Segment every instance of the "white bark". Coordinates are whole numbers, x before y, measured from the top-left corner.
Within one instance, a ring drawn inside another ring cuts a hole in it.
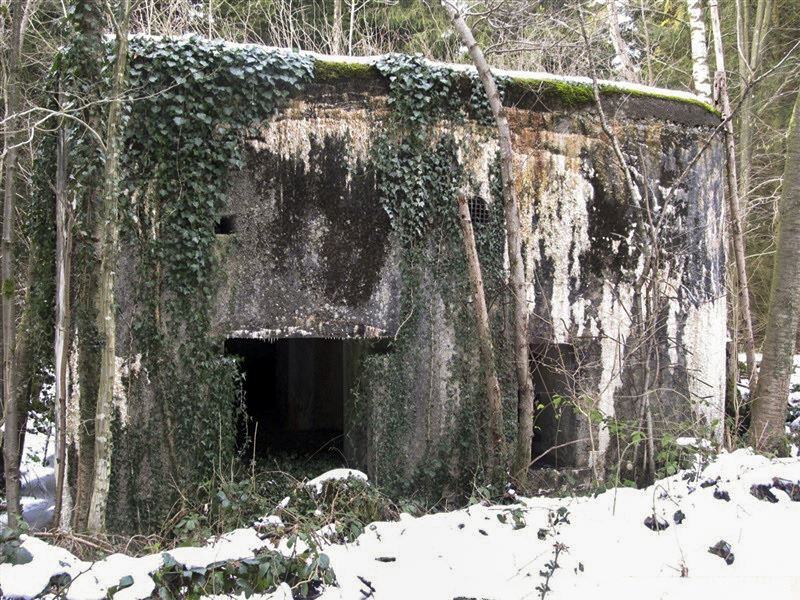
[[[353,56],[353,37],[355,25],[356,0],[350,0],[349,7],[350,5],[350,16],[348,34],[348,56]]]
[[[97,308],[97,329],[104,342],[100,355],[100,370],[95,421],[95,439],[94,472],[87,528],[93,532],[102,532],[105,528],[106,507],[110,482],[112,449],[111,424],[116,366],[116,322],[114,292],[119,230],[118,217],[119,157],[121,151],[122,105],[121,99],[127,66],[129,4],[127,0],[122,0],[118,15],[109,15],[114,19],[116,38],[115,62],[106,127],[106,151],[104,167],[103,211],[99,221],[98,250],[101,262],[96,304]]]
[[[5,162],[3,166],[4,176],[4,197],[2,235],[2,359],[3,363],[2,384],[2,416],[4,428],[0,434],[3,450],[8,522],[9,527],[15,528],[22,517],[19,470],[21,417],[20,412],[20,391],[17,387],[16,340],[16,262],[14,250],[16,227],[16,208],[17,148],[21,143],[19,132],[20,128],[18,116],[22,108],[21,64],[21,53],[30,4],[24,0],[15,0],[7,5],[11,12],[11,33],[7,54],[7,62],[3,65],[5,72],[4,106],[7,119],[3,132]]]
[[[72,221],[66,193],[67,187],[67,164],[66,133],[63,127],[59,130],[56,187],[56,308],[55,341],[54,346],[55,414],[56,480],[54,515],[54,525],[58,526],[61,521],[63,505],[66,462],[66,413],[67,407],[68,367],[67,362],[69,339],[69,277],[71,261],[71,231]]]
[[[690,28],[693,82],[696,94],[707,103],[712,103],[712,87],[708,63],[706,32],[703,10],[703,0],[687,0],[687,4]]]
[[[332,28],[331,53],[338,56],[341,52],[341,46],[343,34],[342,21],[342,0],[334,0],[334,11]]]
[[[619,17],[617,5],[617,0],[607,0],[606,4],[607,8],[610,38],[615,50],[615,54],[620,63],[620,67],[624,78],[628,81],[638,83],[639,79],[635,68],[631,60],[630,51],[627,44],[622,37],[619,22]]]

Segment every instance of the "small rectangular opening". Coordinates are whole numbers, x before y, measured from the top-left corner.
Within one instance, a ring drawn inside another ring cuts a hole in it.
[[[236,216],[231,214],[232,215],[220,215],[216,221],[214,227],[215,234],[220,235],[228,235],[236,233]]]
[[[241,338],[228,338],[225,343],[225,353],[239,357],[241,371],[244,376],[243,392],[247,416],[248,441],[254,442],[256,456],[263,456],[286,451],[314,454],[321,451],[329,451],[347,461],[349,466],[360,467],[359,457],[365,455],[364,416],[354,410],[353,391],[360,379],[362,359],[367,355],[385,351],[384,340],[348,339],[296,338],[269,340]]]
[[[572,402],[574,398],[576,363],[574,347],[568,344],[544,344],[531,347],[532,367],[532,381],[534,389],[534,428],[532,444],[532,456],[536,457],[545,454],[535,467],[546,467],[563,468],[577,466],[577,445],[561,445],[577,439],[578,423]]]

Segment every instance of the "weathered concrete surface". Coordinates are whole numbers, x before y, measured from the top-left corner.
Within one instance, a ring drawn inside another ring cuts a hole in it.
[[[594,113],[536,115],[535,119],[512,112],[518,179],[527,244],[528,301],[531,308],[530,333],[532,340],[573,345],[582,353],[580,362],[564,369],[571,372],[568,390],[574,398],[581,398],[586,411],[597,407],[606,418],[613,418],[619,409],[626,420],[637,419],[626,407],[642,396],[643,382],[626,376],[626,370],[644,366],[637,355],[642,346],[652,347],[650,388],[657,389],[650,400],[660,426],[672,415],[691,421],[702,416],[720,432],[724,380],[725,311],[723,210],[720,148],[713,145],[678,184],[677,180],[708,137],[708,128],[654,119],[624,119],[613,126],[641,194],[639,210],[627,197],[623,177],[608,141]],[[609,439],[608,429],[600,428],[593,443],[596,455],[606,451]],[[649,323],[645,332],[632,337],[631,321],[638,314]],[[646,244],[637,243],[639,225],[645,232]],[[646,260],[650,260],[650,269],[644,273]],[[629,111],[638,116],[647,112]]]
[[[396,250],[391,247],[389,220],[376,195],[374,176],[367,168],[374,116],[372,98],[366,97],[363,107],[294,101],[288,110],[263,127],[261,137],[247,141],[244,170],[231,176],[230,211],[235,217],[235,233],[227,269],[229,286],[220,299],[219,328],[232,336],[269,338],[315,336],[324,337],[373,337],[386,335],[397,326],[397,307],[394,301],[399,283]]]
[[[569,398],[577,411],[555,435],[542,437],[551,442],[587,438],[564,455],[571,465],[601,467],[612,440],[607,425],[616,419],[636,423],[645,389],[657,428],[704,425],[720,433],[724,392],[725,302],[721,148],[715,141],[694,161],[719,119],[702,107],[680,100],[623,94],[607,97],[606,109],[638,189],[635,202],[630,198],[618,160],[592,106],[571,110],[540,102],[532,92],[510,110],[518,194],[523,220],[530,340],[543,360],[540,368],[549,372],[537,390],[537,401],[547,404],[555,394]],[[393,337],[407,315],[400,315],[402,247],[379,200],[369,162],[374,140],[386,126],[386,94],[381,82],[352,87],[347,80],[314,86],[261,129],[260,135],[246,141],[244,169],[230,175],[228,215],[234,215],[235,231],[218,239],[227,259],[227,282],[220,296],[214,330],[222,336],[237,338],[331,337],[344,338]],[[475,350],[458,343],[448,302],[424,286],[427,318],[416,325],[420,351],[407,369],[407,378],[418,381],[399,446],[409,474],[455,431],[462,390],[453,374],[453,363]],[[470,192],[491,201],[489,176],[497,149],[493,128],[470,123],[441,125],[458,139],[461,163],[470,176]],[[359,440],[351,455],[365,457],[372,475],[392,466],[380,462],[386,432],[381,429],[381,382],[370,383],[364,410],[348,413],[352,419],[371,419],[372,423],[345,423]],[[569,359],[559,362],[550,347],[568,349]],[[543,411],[539,425],[558,427]]]

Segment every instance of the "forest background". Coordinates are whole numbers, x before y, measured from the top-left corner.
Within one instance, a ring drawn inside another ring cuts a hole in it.
[[[493,68],[587,76],[692,91],[708,99],[729,122],[732,151],[727,168],[735,173],[727,193],[738,198],[740,212],[731,227],[734,242],[741,227],[745,270],[736,270],[737,248],[730,248],[731,381],[736,382],[739,347],[751,353],[766,340],[770,311],[784,313],[783,332],[800,345],[797,309],[790,303],[771,303],[785,174],[798,174],[797,156],[792,154],[790,124],[800,85],[800,0],[498,0],[493,2],[456,3]],[[0,168],[3,197],[3,444],[7,478],[10,465],[19,464],[21,437],[30,410],[52,411],[52,406],[41,405],[41,390],[53,377],[53,362],[58,363],[58,338],[55,358],[42,364],[34,358],[49,354],[30,345],[48,337],[31,334],[25,315],[52,307],[36,306],[30,293],[40,260],[34,233],[24,226],[35,209],[32,193],[42,134],[56,129],[62,120],[79,118],[50,106],[44,84],[63,46],[85,44],[86,56],[100,57],[104,34],[117,39],[117,57],[124,55],[127,34],[198,36],[313,51],[324,54],[366,56],[392,52],[420,55],[443,62],[471,62],[458,34],[438,0],[208,0],[207,2],[4,0],[0,4],[0,71],[3,146]],[[115,132],[122,122],[118,101],[125,90],[118,59],[115,73],[96,73],[112,82],[107,97],[96,97],[97,86],[87,76],[81,110],[96,107],[92,117],[79,113],[96,137],[105,141],[105,158],[99,163],[105,185],[99,194],[113,199],[117,149]],[[99,234],[98,264],[101,279],[114,259],[114,230]],[[717,52],[708,52],[706,77],[698,73],[697,39]],[[106,373],[113,371],[113,344],[108,344]],[[52,264],[53,281],[37,281],[36,285],[56,285],[57,273]],[[15,487],[13,465],[10,471],[9,492]],[[59,177],[50,183],[56,189],[67,181]],[[731,423],[730,444],[739,424]],[[16,500],[8,493],[11,514]],[[113,310],[113,301],[101,310]]]

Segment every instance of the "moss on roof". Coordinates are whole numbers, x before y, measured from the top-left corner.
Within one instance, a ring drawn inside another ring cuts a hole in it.
[[[504,80],[504,87],[507,103],[515,105],[524,105],[533,101],[536,105],[569,110],[594,105],[594,94],[591,83],[573,79],[521,74],[515,73],[509,76],[499,74]],[[314,80],[320,83],[335,83],[339,81],[380,79],[380,73],[374,64],[361,61],[353,61],[333,58],[317,57],[315,63]],[[600,93],[602,97],[612,98],[618,96],[658,99],[681,104],[696,106],[719,118],[720,112],[709,104],[697,98],[672,93],[656,88],[628,87],[624,84],[600,82]],[[462,71],[464,75],[466,91],[469,78],[466,71]]]

